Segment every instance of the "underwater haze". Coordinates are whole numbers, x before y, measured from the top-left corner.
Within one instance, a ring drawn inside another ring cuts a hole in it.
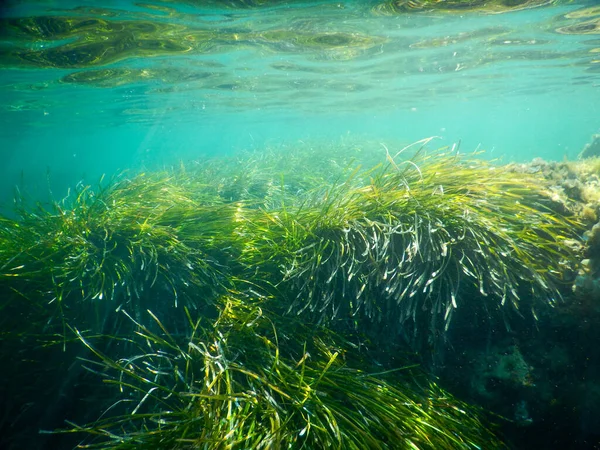
[[[2,8],[0,52],[0,133],[2,198],[11,200],[13,185],[23,183],[42,196],[50,183],[56,197],[66,196],[66,188],[80,181],[95,182],[102,174],[193,160],[202,155],[226,155],[236,151],[307,140],[368,139],[391,146],[440,135],[440,145],[461,142],[462,151],[485,150],[490,157],[524,161],[539,157],[551,160],[574,159],[598,128],[598,13],[592,2],[575,2],[502,13],[497,10],[395,10],[381,1],[366,1],[320,1],[108,2],[46,1],[10,2]]]
[[[10,0],[0,5],[0,449],[35,450],[349,449],[364,450],[600,449],[600,5],[597,0],[126,0]]]

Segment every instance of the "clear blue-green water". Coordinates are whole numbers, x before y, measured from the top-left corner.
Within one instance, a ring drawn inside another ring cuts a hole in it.
[[[327,158],[295,188],[303,206],[285,204],[295,174],[287,167],[289,180],[257,169],[259,158],[249,158],[248,176],[226,157],[271,149],[298,154],[292,161],[307,161],[310,150],[357,149],[382,161],[410,143],[436,136],[429,144],[504,162],[575,160],[600,131],[600,7],[597,1],[558,2],[522,10],[415,10],[425,0],[314,1],[253,0],[44,1],[0,2],[0,362],[0,448],[73,449],[78,443],[111,442],[118,448],[146,448],[134,438],[149,439],[169,426],[172,403],[196,394],[209,382],[208,368],[179,372],[181,360],[195,364],[191,343],[188,321],[201,320],[204,339],[215,324],[216,311],[237,295],[241,302],[270,299],[263,318],[307,294],[310,312],[320,287],[332,298],[348,300],[346,285],[361,286],[341,322],[353,350],[340,366],[365,363],[353,376],[360,383],[367,371],[404,389],[421,388],[433,380],[461,400],[487,409],[510,448],[598,449],[600,440],[600,355],[597,348],[600,313],[600,250],[598,226],[584,234],[600,216],[597,164],[521,166],[524,181],[509,170],[489,190],[462,184],[439,167],[426,181],[448,180],[423,195],[424,177],[416,163],[409,167],[425,201],[412,211],[407,179],[388,189],[395,195],[378,210],[377,183],[360,171],[353,174],[365,182],[347,191],[319,186],[313,198],[302,190],[323,176],[333,164]],[[412,319],[390,325],[358,321],[362,292],[373,291],[373,312],[388,300],[392,277],[398,293],[389,315],[414,303]],[[414,317],[442,314],[431,303],[439,279],[453,287],[445,311],[460,316],[443,331]],[[472,424],[466,405],[434,395],[418,399],[418,411],[463,415],[444,424]],[[298,355],[293,345],[317,342],[282,331],[282,350],[304,379],[304,361],[313,362],[305,344]],[[240,368],[257,364],[244,333],[259,320],[245,318],[230,354]],[[442,152],[440,157],[474,183],[473,170],[490,167],[470,160],[468,168]],[[432,333],[427,342],[403,342],[406,322]],[[184,171],[158,172],[162,167],[194,167],[212,157],[199,182]],[[397,381],[413,362],[424,374],[405,385]],[[193,401],[184,406],[194,425],[207,419]],[[289,383],[305,397],[294,420],[312,421],[303,404],[311,391]],[[94,423],[87,436],[50,431]],[[249,378],[251,384],[280,370],[275,362]],[[539,172],[550,179],[538,193],[529,172]],[[373,432],[383,448],[417,448],[386,439]],[[364,215],[353,209],[335,214],[336,204],[373,208]],[[255,347],[278,340],[272,325]],[[23,209],[12,212],[16,187],[25,199]],[[383,411],[366,391],[367,412]],[[368,386],[374,396],[393,391],[380,384]],[[102,176],[114,182],[111,190],[95,189]],[[288,307],[279,324],[296,328]],[[315,388],[327,372],[335,356],[320,367]],[[295,445],[308,437],[307,426],[292,436]],[[272,410],[294,410],[288,397]],[[204,346],[204,356],[217,350],[219,339]],[[528,305],[542,302],[537,323]],[[315,334],[324,329],[298,313]],[[220,177],[231,167],[239,184]],[[335,401],[338,390],[313,395]],[[97,421],[127,414],[121,423]],[[326,277],[318,271],[329,263],[334,268]],[[151,308],[168,326],[148,317]],[[166,340],[147,338],[150,328]],[[226,448],[197,443],[187,448]],[[351,202],[335,203],[346,191]],[[391,13],[391,3],[409,10]],[[367,420],[361,408],[358,430]],[[296,275],[299,286],[285,287]],[[352,401],[340,400],[342,413]],[[281,204],[264,206],[281,195]],[[133,385],[119,384],[131,374]],[[413,291],[398,288],[405,280]],[[485,284],[498,288],[488,295]]]
[[[11,197],[14,184],[23,183],[33,192],[47,192],[47,174],[57,197],[82,179],[93,183],[103,173],[189,161],[206,154],[228,154],[245,149],[259,149],[267,145],[293,144],[299,140],[367,140],[386,143],[409,142],[430,136],[441,136],[440,146],[460,141],[462,151],[484,149],[490,157],[524,161],[539,157],[555,160],[574,159],[593,134],[599,131],[600,39],[597,34],[564,34],[556,30],[590,20],[566,15],[593,3],[575,2],[501,14],[459,13],[377,14],[375,2],[295,2],[274,7],[240,8],[201,6],[201,2],[114,2],[33,1],[8,3],[3,10],[4,18],[39,16],[94,18],[112,21],[137,21],[179,27],[157,33],[158,39],[189,41],[189,51],[149,55],[126,55],[112,62],[78,66],[76,54],[69,67],[24,64],[6,53],[26,49],[34,51],[86,39],[84,33],[60,40],[2,33],[0,64],[0,181],[3,201]],[[94,85],[66,81],[71,74],[108,69],[135,71],[135,76],[106,77]],[[360,37],[360,42],[334,43],[324,48],[301,39],[317,33]],[[214,33],[208,45],[200,44],[195,31]],[[186,28],[193,30],[197,37],[185,40]],[[134,41],[145,37],[131,32]]]

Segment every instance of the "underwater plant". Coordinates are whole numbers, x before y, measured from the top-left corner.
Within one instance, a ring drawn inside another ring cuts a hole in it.
[[[85,398],[95,405],[83,411],[59,401],[84,423],[71,429],[93,436],[82,445],[109,449],[146,448],[386,448],[391,442],[402,448],[502,448],[469,407],[454,399],[415,371],[398,369],[437,354],[435,345],[446,333],[455,315],[510,323],[515,314],[536,316],[536,309],[554,304],[569,285],[572,265],[579,259],[573,244],[582,228],[577,220],[558,213],[542,175],[530,175],[446,148],[430,151],[427,138],[392,155],[387,151],[386,163],[367,147],[341,144],[324,153],[314,145],[245,154],[160,172],[117,177],[94,188],[80,184],[68,198],[45,207],[17,199],[16,219],[0,218],[0,322],[3,372],[0,393],[5,417],[12,417],[25,405],[34,405],[22,419],[30,420],[68,380],[64,393],[88,385]],[[76,356],[118,388],[123,396],[115,399],[71,367]],[[403,359],[409,341],[427,351]],[[75,328],[85,350],[79,353],[68,330]],[[3,418],[1,431],[22,424]],[[45,429],[55,429],[58,413],[44,423]],[[29,385],[28,391],[12,389],[16,379]]]
[[[577,239],[578,222],[552,211],[542,178],[515,173],[478,158],[466,158],[446,149],[431,152],[421,149],[413,158],[400,160],[401,153],[388,159],[388,165],[371,170],[370,177],[350,178],[317,193],[302,204],[274,211],[264,211],[247,224],[248,241],[242,257],[249,267],[270,263],[264,275],[275,274],[271,280],[293,298],[288,312],[311,315],[318,323],[336,321],[349,322],[363,330],[370,321],[413,338],[418,335],[444,335],[456,310],[476,310],[488,318],[498,314],[507,319],[511,312],[535,314],[535,307],[553,304],[561,298],[561,287],[569,281],[565,277],[575,259],[570,240]]]
[[[39,321],[27,320],[31,323],[46,323],[53,317],[72,317],[81,328],[82,315],[93,316],[92,310],[109,301],[112,311],[121,304],[140,304],[133,307],[142,310],[151,307],[156,311],[169,297],[175,307],[183,296],[188,307],[202,307],[230,286],[234,277],[241,274],[238,254],[247,237],[239,232],[240,226],[261,208],[271,209],[299,201],[304,193],[333,182],[329,177],[342,177],[351,158],[347,147],[330,148],[332,157],[326,164],[314,162],[320,148],[307,146],[286,157],[287,149],[245,154],[239,157],[204,160],[193,166],[131,176],[124,174],[107,181],[101,180],[97,188],[81,184],[63,200],[45,204],[29,202],[22,195],[16,198],[15,219],[0,218],[0,286],[6,293],[2,308],[14,307],[21,315],[28,311],[39,316]],[[305,172],[297,172],[297,166],[307,167]]]
[[[0,251],[4,261],[0,271],[0,286],[37,296],[61,308],[85,300],[118,299],[128,304],[144,299],[136,310],[159,307],[167,294],[175,306],[183,293],[190,308],[205,305],[234,285],[236,279],[277,286],[282,310],[311,317],[318,323],[341,320],[359,328],[382,323],[407,336],[443,334],[457,310],[471,310],[509,318],[510,312],[525,313],[558,301],[575,257],[571,243],[581,226],[574,220],[552,211],[544,180],[534,175],[527,176],[475,157],[463,157],[447,149],[426,151],[427,138],[418,152],[409,146],[380,166],[362,168],[359,162],[373,157],[355,150],[338,159],[319,155],[311,145],[296,154],[284,151],[258,156],[250,154],[233,160],[200,164],[196,167],[123,178],[95,191],[82,185],[73,196],[48,208],[19,208],[20,219],[0,221],[0,237],[7,242]]]
[[[343,339],[325,331],[321,334],[297,321],[282,318],[264,309],[265,301],[230,295],[220,299],[220,317],[212,324],[188,314],[189,330],[184,336],[171,334],[155,315],[149,312],[157,332],[139,323],[135,339],[140,353],[116,360],[96,350],[92,342],[81,333],[77,333],[82,342],[96,357],[83,363],[119,389],[120,395],[98,421],[64,431],[91,434],[92,438],[81,443],[80,447],[112,450],[145,448],[160,449],[223,448],[240,449],[295,448],[318,449],[328,448],[361,449],[369,448],[438,449],[506,448],[481,421],[478,411],[457,400],[429,381],[419,385],[413,373],[397,377],[392,373],[378,375],[349,367],[346,363],[352,348],[345,346]]]
[[[88,186],[80,186],[74,194],[47,207],[40,205],[33,209],[21,204],[17,211],[19,215],[16,221],[4,220],[0,225],[0,233],[6,241],[1,250],[0,284],[15,290],[22,289],[30,297],[36,296],[49,308],[53,305],[62,310],[72,308],[83,301],[99,301],[106,299],[127,303],[143,297],[152,298],[152,289],[164,296],[167,292],[176,306],[180,294],[192,291],[194,299],[207,303],[227,284],[226,267],[218,258],[228,258],[227,249],[231,246],[222,244],[234,223],[235,205],[222,205],[217,197],[210,200],[199,195],[194,200],[184,187],[186,177],[165,172],[138,175],[130,179],[124,177],[94,191]]]
[[[183,303],[193,310],[200,309],[208,318],[215,313],[210,303],[230,285],[228,272],[234,263],[226,264],[231,247],[230,229],[234,222],[235,205],[223,205],[208,189],[191,197],[187,189],[190,181],[182,170],[116,178],[96,189],[82,185],[61,202],[34,205],[18,197],[15,219],[1,218],[0,223],[0,336],[0,365],[5,368],[0,376],[1,432],[0,446],[11,448],[33,448],[37,428],[54,429],[59,411],[69,406],[69,396],[82,386],[81,372],[70,368],[77,351],[67,332],[69,324],[89,333],[122,337],[124,346],[132,324],[116,311],[125,306],[137,316],[147,308],[165,313],[174,330],[179,320],[178,304]],[[201,180],[194,180],[194,186],[198,187]],[[97,392],[99,387],[93,386],[91,392]]]

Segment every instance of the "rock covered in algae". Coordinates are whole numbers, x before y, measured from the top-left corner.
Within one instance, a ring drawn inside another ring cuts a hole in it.
[[[565,284],[563,292],[564,302],[556,303],[553,309],[537,310],[538,319],[535,331],[525,323],[516,321],[507,328],[498,327],[492,323],[475,325],[456,316],[457,326],[449,331],[452,348],[446,347],[446,357],[439,366],[439,375],[463,395],[512,420],[503,427],[507,436],[516,436],[517,448],[570,448],[587,449],[597,439],[600,383],[600,377],[595,362],[600,356],[597,346],[590,346],[590,342],[598,342],[600,326],[600,224],[598,220],[600,209],[600,166],[598,158],[589,158],[584,160],[555,162],[538,159],[526,164],[512,165],[510,169],[525,174],[537,174],[545,179],[546,194],[549,201],[544,205],[560,214],[571,216],[578,225],[575,237],[564,244],[573,246],[573,253],[578,259],[573,266],[573,277]]]
[[[515,170],[541,173],[549,182],[549,188],[553,209],[564,212],[569,211],[579,217],[582,223],[586,224],[586,229],[582,231],[583,242],[572,242],[573,246],[582,247],[579,252],[582,256],[578,270],[578,274],[573,287],[575,293],[579,296],[591,296],[591,298],[600,299],[600,226],[597,222],[600,217],[600,158],[594,156],[599,139],[594,135],[592,143],[587,145],[582,152],[578,161],[548,162],[541,159],[535,159],[532,163],[520,165]]]

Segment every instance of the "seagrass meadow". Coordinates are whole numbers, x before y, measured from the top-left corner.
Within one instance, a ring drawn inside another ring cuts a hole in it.
[[[592,0],[0,0],[0,450],[320,450],[324,449],[385,450],[599,450],[600,446],[600,107],[600,6]]]
[[[326,150],[308,145],[208,159],[159,171],[126,172],[92,186],[77,184],[65,199],[45,204],[30,201],[24,193],[16,198],[13,215],[0,219],[1,360],[2,447],[7,448],[195,449],[479,449],[506,448],[526,417],[493,403],[511,389],[507,380],[533,384],[518,347],[497,367],[494,379],[504,381],[504,390],[487,386],[479,397],[463,393],[477,378],[451,364],[466,356],[448,354],[463,343],[467,322],[474,335],[491,335],[486,344],[494,347],[512,335],[536,341],[535,332],[569,300],[584,251],[580,238],[586,226],[573,201],[558,198],[546,176],[484,159],[481,154],[463,155],[456,146],[437,149],[430,138],[393,151],[384,145],[332,145]]]

